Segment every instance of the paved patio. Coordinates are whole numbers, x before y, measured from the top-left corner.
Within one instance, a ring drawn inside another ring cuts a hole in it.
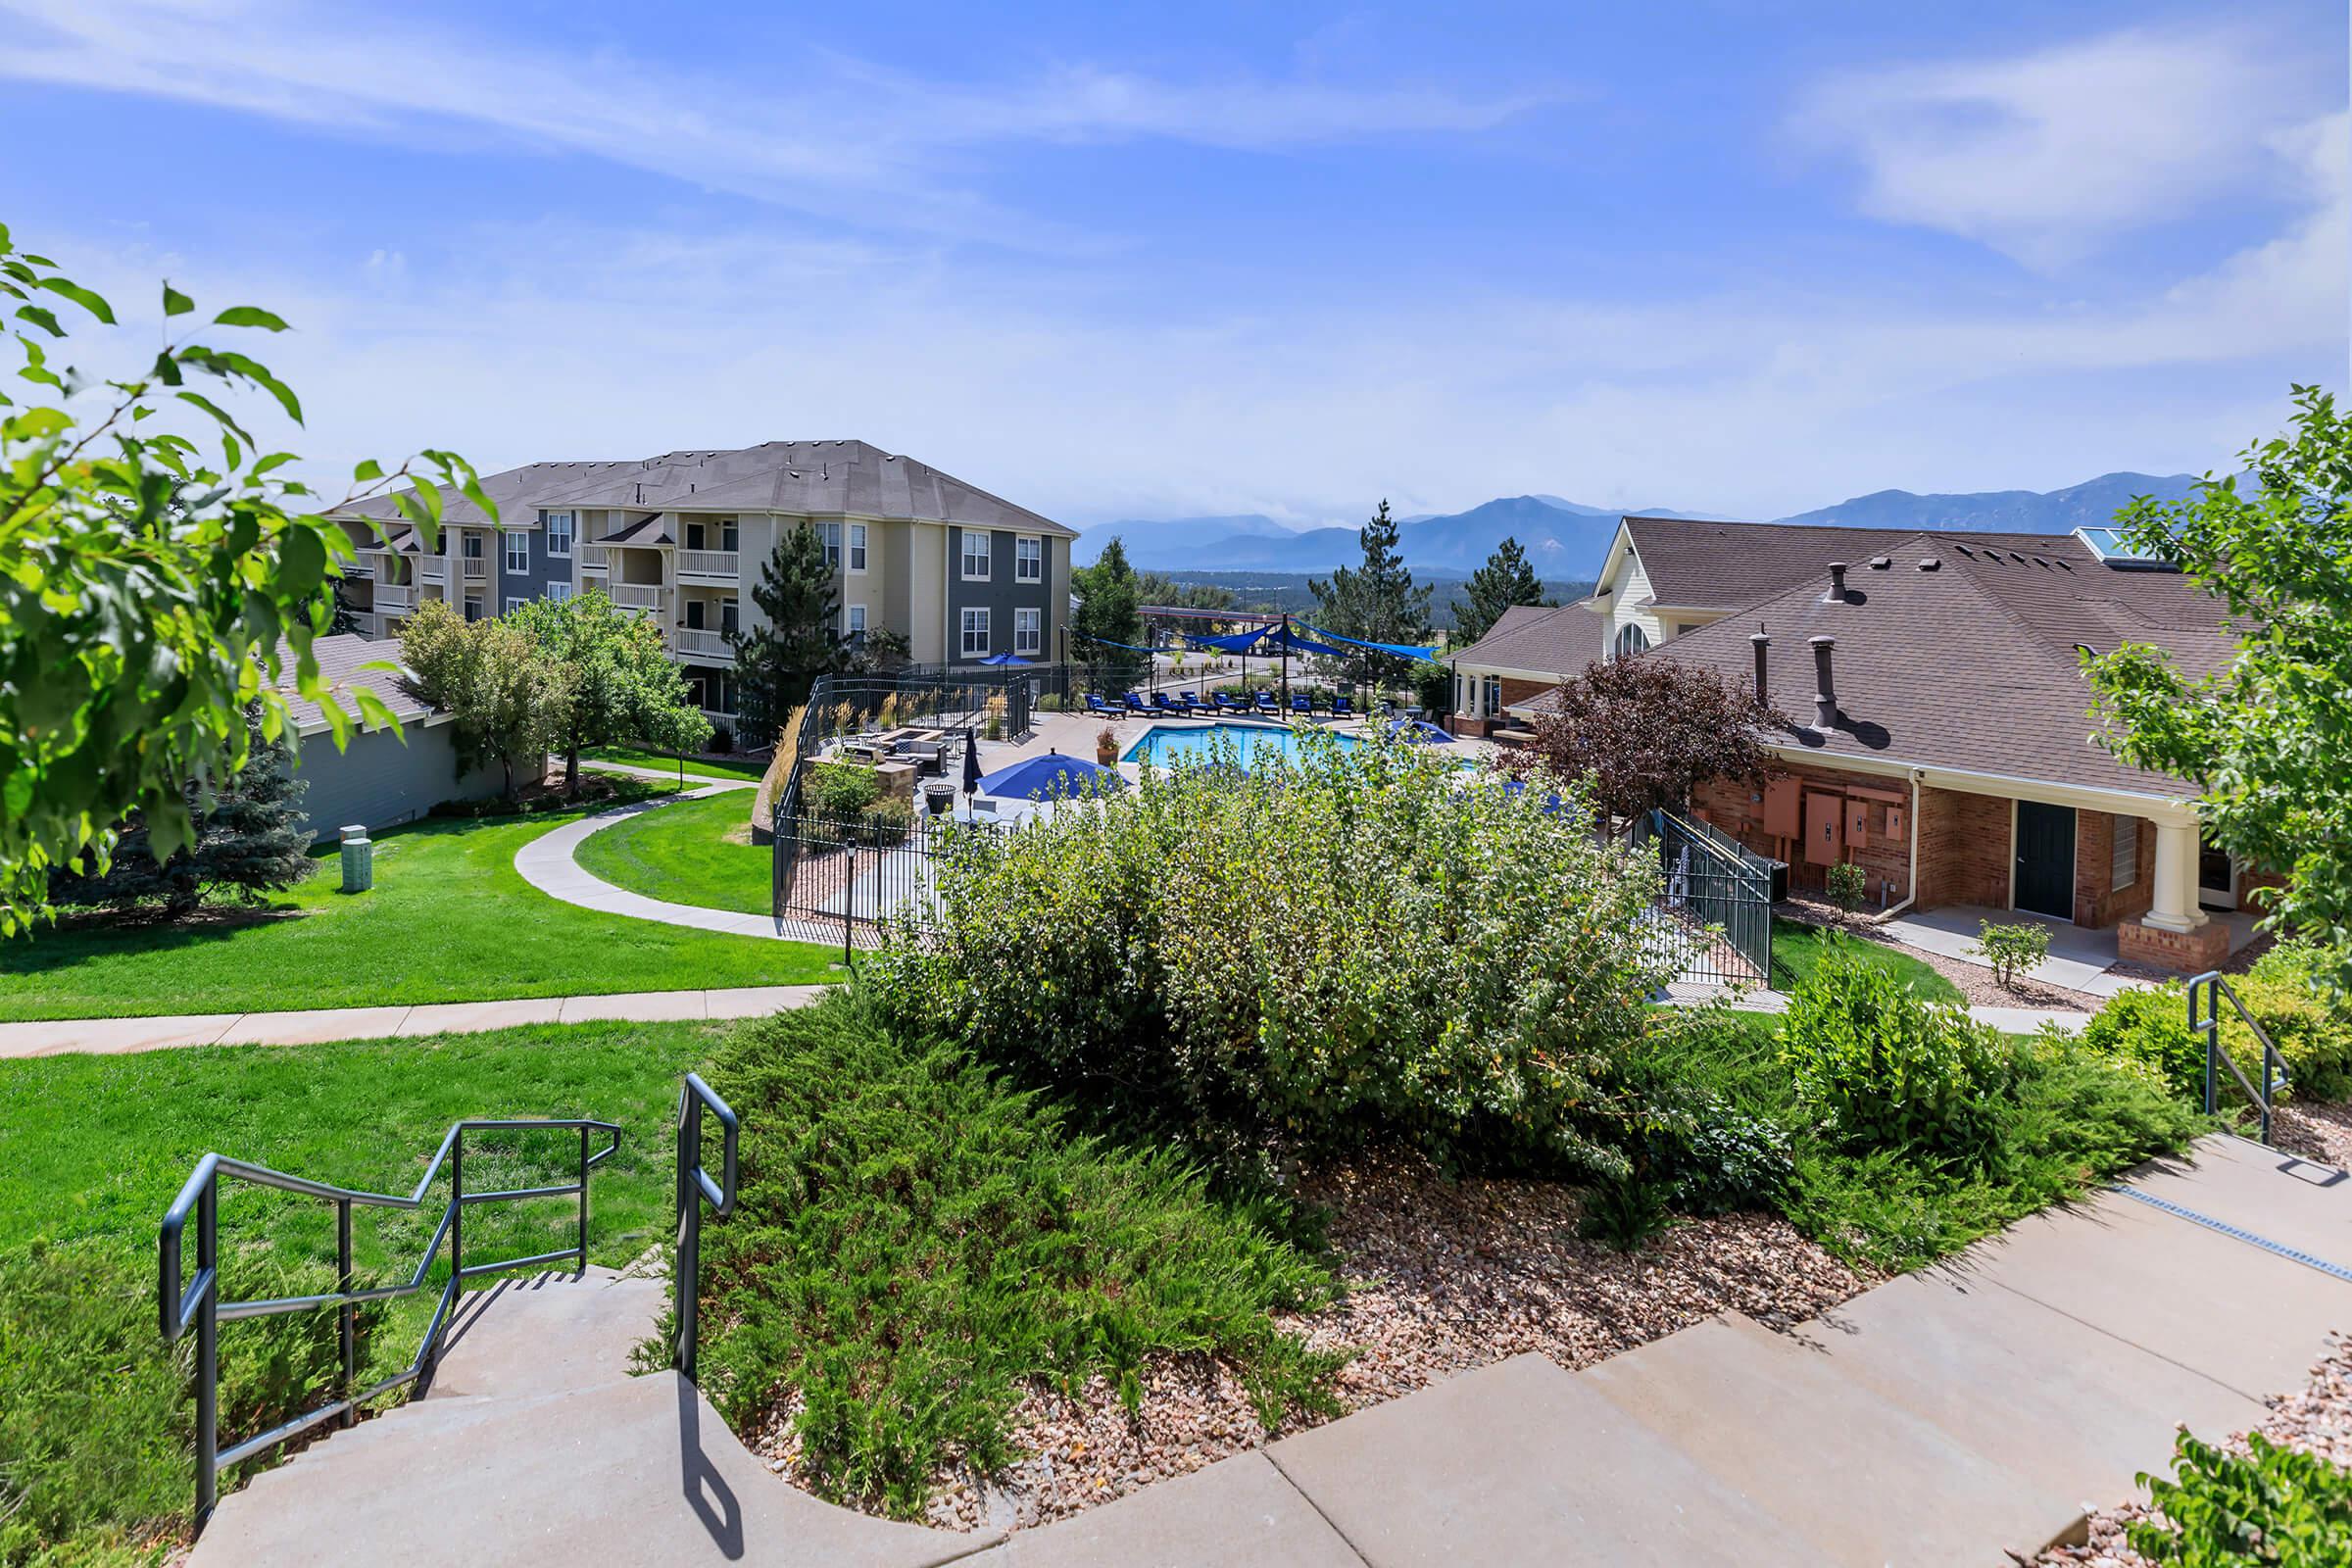
[[[1901,943],[1938,956],[1989,968],[1973,953],[1984,921],[2000,924],[2032,923],[2046,927],[2051,938],[2049,958],[2027,973],[2031,980],[2099,997],[2110,997],[2125,989],[2149,984],[2145,979],[2110,972],[2119,959],[2116,929],[2091,929],[2015,909],[2003,910],[1978,906],[1952,906],[1886,920],[1880,928]],[[2247,911],[2208,911],[2211,918],[2229,926],[2232,954],[2244,948],[2254,935],[2255,916]]]

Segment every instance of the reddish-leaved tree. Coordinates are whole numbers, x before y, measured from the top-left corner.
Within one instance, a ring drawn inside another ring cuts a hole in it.
[[[1710,669],[1650,653],[1594,663],[1559,687],[1551,704],[1533,721],[1535,740],[1522,755],[1525,767],[1542,769],[1563,780],[1590,779],[1592,800],[1613,817],[1630,817],[1657,807],[1684,808],[1697,784],[1720,777],[1758,786],[1779,770],[1765,744],[1768,733],[1792,727],[1786,716]]]

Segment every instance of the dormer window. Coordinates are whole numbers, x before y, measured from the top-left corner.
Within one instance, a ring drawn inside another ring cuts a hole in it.
[[[1617,658],[1626,658],[1647,652],[1651,646],[1648,636],[1641,625],[1629,622],[1620,628],[1614,641],[1614,653]]]

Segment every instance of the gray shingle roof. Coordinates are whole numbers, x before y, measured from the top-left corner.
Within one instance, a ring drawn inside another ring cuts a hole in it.
[[[919,462],[857,440],[770,442],[743,449],[685,450],[637,461],[539,463],[486,476],[482,482],[508,525],[536,525],[535,511],[545,508],[616,508],[678,512],[768,512],[939,521],[1075,537],[1075,531]],[[479,525],[484,519],[476,507],[453,497],[445,514],[452,523]],[[348,510],[352,515],[396,516],[396,503],[386,497]]]
[[[1483,638],[1450,657],[1464,664],[1565,674],[1578,672],[1605,654],[1606,620],[1581,601],[1559,607],[1509,607]]]
[[[1828,525],[1734,522],[1630,515],[1622,519],[1659,606],[1728,610],[1754,603],[1823,573],[1829,561],[1841,560],[1858,564],[1922,531],[1856,528]],[[1929,536],[2025,550],[2047,549],[2068,535],[1939,532]]]
[[[415,694],[405,675],[361,667],[373,662],[401,663],[398,641],[371,641],[356,634],[344,633],[316,638],[312,647],[321,674],[353,718],[360,717],[349,693],[358,686],[371,689],[404,724],[430,716],[435,710]],[[319,705],[293,692],[291,650],[281,646],[281,662],[286,675],[277,688],[285,700],[289,719],[299,733],[307,735],[328,727]]]

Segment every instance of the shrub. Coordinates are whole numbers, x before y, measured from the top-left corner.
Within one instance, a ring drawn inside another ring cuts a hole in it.
[[[1015,1457],[1005,1438],[1015,1408],[1036,1381],[1073,1390],[1098,1373],[1110,1379],[1133,1408],[1148,1358],[1176,1351],[1211,1354],[1250,1390],[1269,1427],[1291,1411],[1329,1411],[1337,1356],[1310,1351],[1276,1327],[1271,1312],[1315,1306],[1330,1298],[1331,1277],[1269,1228],[1269,1206],[1216,1201],[1200,1173],[1167,1149],[1118,1150],[1067,1133],[1048,1101],[1007,1088],[953,1046],[896,1041],[850,996],[839,994],[743,1027],[724,1044],[710,1077],[742,1117],[740,1208],[729,1224],[705,1230],[702,1383],[738,1426],[793,1392],[807,1480],[822,1494],[915,1517],[932,1475],[951,1462],[993,1474]]]
[[[2138,1475],[2161,1518],[2133,1522],[2127,1531],[2132,1548],[2152,1562],[2195,1568],[2258,1568],[2262,1565],[2338,1565],[2352,1560],[2352,1473],[2317,1455],[2277,1446],[2259,1433],[2250,1434],[2243,1456],[2201,1443],[2183,1429],[2176,1440],[2174,1480]]]
[[[866,842],[878,848],[904,844],[911,832],[915,813],[910,801],[894,797],[884,797],[863,809],[859,816],[867,831]]]
[[[2278,1050],[2289,1077],[2285,1096],[2331,1101],[2352,1096],[2352,1002],[2331,997],[2314,970],[2310,948],[2283,944],[2259,959],[2247,975],[2230,978],[2231,989]],[[2174,982],[2160,988],[2131,988],[2110,999],[2084,1028],[2084,1039],[2108,1057],[2166,1083],[2177,1096],[2202,1104],[2205,1074],[2204,1039],[2189,1027],[2183,987]],[[2253,1033],[2225,998],[2220,1008],[2222,1045],[2249,1080],[2259,1085],[2263,1056]],[[2243,1098],[2227,1074],[2218,1087],[2225,1104]]]
[[[2013,1054],[1997,1032],[1974,1023],[1960,1007],[1928,1002],[1883,968],[1863,963],[1840,941],[1792,998],[1782,1028],[1782,1056],[1792,1075],[1796,1104],[1846,1149],[1898,1152],[1962,1168],[1979,1168],[1990,1153],[1998,1102],[2008,1097],[2014,1078]]]
[[[1632,1253],[1673,1224],[1668,1189],[1661,1183],[1632,1173],[1601,1178],[1589,1189],[1578,1234],[1622,1252]]]
[[[1988,920],[1981,922],[1981,936],[1973,951],[1994,970],[1998,982],[2005,987],[2012,987],[2020,970],[2030,970],[2047,958],[2050,947],[2049,929],[2033,921],[2001,925]]]
[[[873,769],[852,762],[820,762],[811,766],[805,788],[809,810],[820,816],[845,821],[854,819],[880,797],[882,787]]]
[[[1295,760],[1260,756],[1245,775],[1231,747],[1145,777],[1111,808],[1064,812],[1015,833],[960,837],[939,865],[940,930],[899,933],[867,965],[868,983],[893,1020],[971,1043],[981,1054],[1115,1117],[1187,1138],[1215,1156],[1248,1156],[1271,1140],[1343,1143],[1372,1135],[1402,1138],[1444,1156],[1506,1149],[1599,1172],[1626,1170],[1600,1089],[1642,1041],[1648,996],[1673,972],[1674,959],[1644,938],[1656,872],[1642,858],[1593,841],[1573,789],[1569,811],[1547,814],[1534,791],[1513,798],[1494,774],[1465,775],[1429,749],[1380,743],[1346,751],[1327,732],[1305,731]]]
[[[1859,909],[1866,895],[1866,874],[1858,863],[1847,861],[1831,865],[1825,874],[1826,892],[1831,903],[1840,910],[1851,913]]]

